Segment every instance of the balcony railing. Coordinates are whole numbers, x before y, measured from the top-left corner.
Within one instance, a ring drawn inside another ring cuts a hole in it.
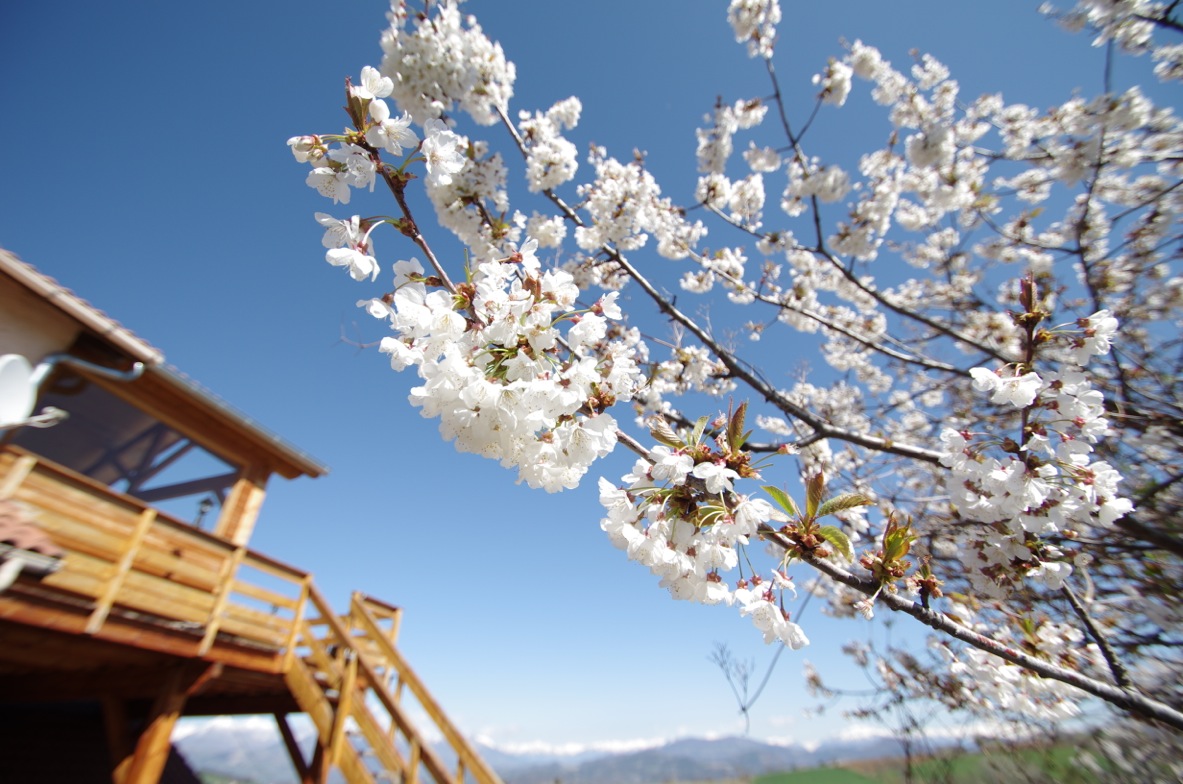
[[[293,641],[300,611],[307,597],[310,575],[264,555],[202,531],[144,503],[11,445],[0,451],[0,496],[25,505],[33,521],[65,552],[60,569],[39,580],[38,591],[64,606],[87,607],[84,632],[101,636],[112,621],[133,622],[177,634],[170,653],[205,657],[219,641],[255,655],[256,661],[273,655],[275,672],[282,670],[281,654]]]

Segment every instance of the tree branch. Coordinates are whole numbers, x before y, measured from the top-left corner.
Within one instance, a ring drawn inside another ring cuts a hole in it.
[[[894,611],[909,615],[928,627],[1039,675],[1068,684],[1132,713],[1162,722],[1183,731],[1183,713],[1168,705],[1130,689],[1117,687],[1013,649],[897,594],[881,590],[880,582],[867,578],[861,578],[826,560],[807,557],[805,562],[835,580],[868,596],[878,593],[878,601]],[[760,532],[764,538],[787,550],[792,546],[781,534],[767,525],[763,525]]]

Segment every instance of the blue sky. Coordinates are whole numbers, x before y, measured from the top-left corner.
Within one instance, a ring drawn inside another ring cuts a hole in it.
[[[554,497],[514,485],[512,473],[439,442],[434,421],[423,420],[404,401],[414,377],[393,375],[381,354],[351,345],[380,335],[352,303],[364,294],[343,272],[325,265],[314,210],[347,216],[307,187],[284,142],[289,136],[341,129],[344,77],[380,60],[378,40],[386,8],[381,2],[97,3],[70,0],[57,4],[7,3],[0,10],[0,134],[7,148],[0,186],[0,242],[164,350],[170,363],[332,468],[325,479],[274,483],[253,541],[255,548],[314,573],[323,592],[341,608],[355,589],[406,607],[402,648],[461,727],[503,743],[585,743],[743,730],[729,691],[707,658],[716,640],[763,664],[772,653],[734,610],[676,604],[609,545],[601,531],[594,484]],[[583,119],[573,138],[582,150],[592,139],[623,159],[640,148],[669,196],[688,202],[694,184],[694,130],[719,94],[728,102],[769,92],[761,66],[732,42],[722,1],[570,3],[474,0],[466,5],[519,68],[513,110],[540,110],[572,94],[583,99]],[[1041,107],[1100,90],[1101,52],[1039,17],[1032,2],[993,2],[850,0],[842,3],[786,3],[776,68],[799,118],[813,99],[809,77],[842,51],[838,40],[862,38],[902,68],[914,47],[948,64],[968,99],[986,91]],[[843,640],[870,633],[868,625],[826,622],[812,608],[803,621],[814,647],[785,655],[752,720],[753,736],[817,740],[841,731],[838,718],[806,719],[800,665],[808,657],[838,681],[851,677],[837,651]],[[811,149],[839,159],[883,142],[886,119],[857,101],[845,111],[828,113]],[[376,239],[384,264],[413,254],[392,233]],[[614,480],[626,458],[602,469]]]

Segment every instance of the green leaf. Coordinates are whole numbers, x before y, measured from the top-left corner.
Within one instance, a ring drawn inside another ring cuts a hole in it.
[[[853,549],[849,537],[841,530],[835,526],[823,526],[817,529],[817,534],[833,546],[835,550],[841,554],[847,562],[852,562],[854,558]]]
[[[696,446],[701,440],[703,434],[709,421],[709,417],[703,416],[697,420],[694,428],[693,433],[688,445],[692,447]]]
[[[777,487],[773,486],[764,486],[763,488],[782,509],[790,516],[796,518],[800,516],[798,509],[792,499],[784,491]]]
[[[844,493],[827,500],[820,505],[817,511],[817,516],[821,517],[843,511],[849,509],[868,505],[872,503],[871,499],[859,493]]]

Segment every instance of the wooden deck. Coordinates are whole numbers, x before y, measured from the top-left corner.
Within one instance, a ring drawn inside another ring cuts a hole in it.
[[[0,498],[18,502],[65,553],[57,570],[42,576],[21,576],[0,595],[0,702],[101,701],[113,754],[114,779],[121,782],[156,781],[175,719],[182,715],[274,714],[302,781],[323,781],[329,769],[338,768],[350,782],[396,781],[499,784],[499,780],[456,729],[396,648],[400,609],[356,593],[346,614],[336,614],[316,589],[309,574],[240,545],[199,530],[148,505],[20,449],[0,447]],[[320,741],[313,759],[305,760],[293,743],[285,715],[306,712],[317,726]],[[427,742],[408,716],[426,716],[431,726],[422,728],[445,738],[447,761]]]

